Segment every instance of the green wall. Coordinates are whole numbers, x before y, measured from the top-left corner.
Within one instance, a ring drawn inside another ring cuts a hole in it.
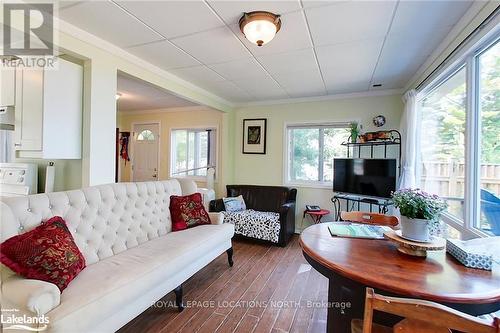
[[[234,128],[235,132],[234,143],[234,184],[283,185],[284,159],[285,123],[314,122],[356,121],[363,125],[363,131],[399,129],[403,105],[400,94],[396,95],[363,97],[355,97],[312,102],[295,103],[247,107],[236,109]],[[267,154],[261,155],[243,154],[241,144],[243,119],[250,119],[252,118],[267,118]],[[332,210],[330,199],[332,195],[332,189],[318,186],[292,186],[298,189],[296,224],[296,230],[300,230],[302,226],[302,213],[306,204],[315,204],[327,209]],[[373,116],[384,115],[387,123],[381,128],[374,127],[372,123]],[[304,221],[304,228],[308,225],[309,221]],[[397,155],[393,150],[392,155]]]

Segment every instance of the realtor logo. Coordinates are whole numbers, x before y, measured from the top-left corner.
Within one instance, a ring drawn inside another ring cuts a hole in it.
[[[30,4],[24,3],[9,3],[3,5],[3,20],[4,24],[3,39],[3,55],[38,56],[42,56],[53,55],[54,47],[53,41],[54,37],[54,29],[53,18],[54,8],[53,4],[43,3]]]

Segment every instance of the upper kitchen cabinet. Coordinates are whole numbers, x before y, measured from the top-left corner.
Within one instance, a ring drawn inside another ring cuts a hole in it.
[[[15,130],[15,145],[18,157],[25,158],[64,159],[81,159],[82,141],[82,110],[83,88],[83,67],[59,58],[56,67],[52,69],[24,69],[16,71]]]
[[[15,102],[15,72],[16,72],[14,68],[2,68],[0,71],[0,107],[14,106]]]

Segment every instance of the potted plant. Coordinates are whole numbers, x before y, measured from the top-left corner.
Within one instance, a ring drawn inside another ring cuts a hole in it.
[[[401,216],[401,232],[403,237],[412,240],[425,242],[430,240],[430,228],[433,223],[439,223],[440,214],[447,208],[447,203],[436,195],[429,194],[418,189],[402,189],[392,193],[392,197],[395,207],[399,209]]]
[[[351,123],[350,123],[349,129],[350,127],[350,136],[352,144],[357,142],[357,139],[361,131],[362,127],[362,126],[355,122]]]

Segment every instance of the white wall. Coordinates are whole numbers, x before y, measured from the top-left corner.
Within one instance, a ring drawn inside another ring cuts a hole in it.
[[[297,103],[262,106],[244,107],[236,110],[234,125],[235,130],[234,165],[235,174],[234,179],[234,184],[283,185],[284,163],[283,159],[284,139],[284,128],[286,122],[323,122],[346,121],[357,121],[363,125],[364,131],[394,129],[399,129],[401,115],[403,108],[401,95],[361,97],[313,102]],[[263,155],[242,154],[242,123],[245,118],[267,118],[267,153]],[[316,204],[332,211],[333,207],[330,201],[332,194],[332,188],[297,187],[298,191],[296,219],[296,231],[301,230],[302,214],[306,204]],[[375,128],[372,123],[372,118],[380,114],[386,117],[386,125],[380,128]],[[304,221],[304,227],[308,225],[308,221]],[[332,215],[325,219],[331,219]]]

